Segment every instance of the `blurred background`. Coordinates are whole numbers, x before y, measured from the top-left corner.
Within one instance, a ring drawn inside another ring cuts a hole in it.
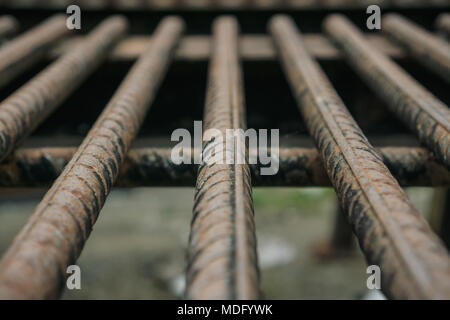
[[[185,257],[190,227],[194,190],[190,188],[138,188],[127,190],[112,190],[78,262],[82,275],[82,290],[65,290],[64,299],[174,299],[183,298]],[[259,258],[261,270],[261,286],[266,299],[359,299],[369,294],[366,285],[367,276],[364,258],[355,242],[355,248],[350,255],[332,259],[320,256],[320,247],[331,235],[336,211],[336,198],[333,190],[326,188],[255,188],[254,195]],[[44,190],[39,192],[33,191],[14,198],[3,195],[0,202],[0,255],[4,252],[42,197]],[[429,188],[409,188],[408,193],[420,211],[426,215],[430,213],[433,189]]]

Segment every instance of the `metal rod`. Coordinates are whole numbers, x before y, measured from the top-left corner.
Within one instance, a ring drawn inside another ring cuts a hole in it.
[[[45,56],[52,45],[57,41],[70,33],[66,25],[66,16],[58,14],[49,18],[34,28],[12,40],[0,49],[0,87],[2,87],[10,82],[20,74]]]
[[[244,61],[262,61],[275,59],[276,54],[270,37],[265,35],[244,34],[239,37],[240,58]],[[211,51],[211,39],[210,35],[185,35],[182,40],[175,54],[175,59],[183,61],[208,61]],[[151,41],[151,36],[141,35],[131,35],[122,40],[111,52],[109,56],[110,61],[132,61],[139,57]],[[327,37],[321,34],[312,33],[305,35],[305,42],[311,54],[317,59],[324,61],[339,61],[343,59],[341,52]],[[371,34],[367,39],[376,46],[384,53],[397,60],[405,59],[406,54],[402,48],[385,37],[377,34]],[[48,53],[50,59],[57,57],[71,49],[85,36],[75,36],[62,42]]]
[[[17,20],[12,16],[5,15],[0,17],[0,39],[10,36],[14,34],[18,31],[19,27],[19,24]]]
[[[238,156],[247,151],[241,144],[235,143],[234,149],[225,149],[225,141],[212,139],[203,144],[203,163],[199,166],[188,251],[188,261],[185,296],[189,299],[255,299],[259,297],[259,272],[257,264],[256,242],[250,170],[247,164],[229,164],[209,163],[213,156],[211,150],[221,148],[224,156],[230,154]],[[238,54],[238,23],[233,17],[220,17],[214,22],[213,31],[214,36],[204,117],[204,131],[211,129],[219,130],[225,138],[226,129],[245,129],[244,102],[241,71]]]
[[[197,166],[192,164],[175,164],[171,159],[171,148],[137,148],[129,151],[120,170],[116,185],[120,187],[184,186],[195,186]],[[61,173],[76,151],[76,148],[52,148],[34,148],[18,149],[0,165],[0,187],[46,187],[51,185]],[[250,164],[253,186],[303,187],[308,186],[332,186],[317,150],[305,148],[279,148],[279,172],[275,175],[260,175],[261,164]],[[381,156],[385,164],[402,186],[450,186],[450,172],[434,159],[433,155],[427,150],[422,148],[386,147],[377,150]],[[250,154],[257,151],[249,150]]]
[[[344,211],[347,215],[369,264],[379,266],[381,270],[382,291],[390,298],[450,298],[450,259],[447,251],[417,210],[413,206],[376,151],[370,144],[350,114],[316,61],[311,58],[293,21],[286,16],[277,16],[270,21],[270,31],[278,48],[282,64],[306,124],[320,152],[329,176],[335,189]]]
[[[450,83],[450,43],[435,36],[411,21],[397,14],[388,14],[383,17],[383,31],[387,33],[392,39],[404,47],[406,52],[410,53],[415,59],[435,73],[440,76],[446,81]]]
[[[343,16],[339,15],[331,15],[325,20],[324,29],[337,43],[342,49],[351,65],[374,91],[378,95],[383,99],[393,113],[397,115],[399,119],[406,123],[412,131],[416,133],[420,141],[430,148],[445,166],[450,170],[450,109],[435,97],[408,74],[375,47],[369,44],[360,31]]]
[[[162,21],[156,31],[156,35],[148,50],[132,68],[110,101],[69,163],[38,206],[0,262],[0,299],[50,299],[59,297],[65,283],[67,266],[75,263],[89,235],[101,209],[116,179],[123,160],[141,125],[165,73],[183,29],[183,22],[175,17],[168,17]]]
[[[447,37],[450,38],[450,14],[446,13],[442,13],[444,14],[440,14],[436,20],[435,26],[436,24],[436,29],[441,32]]]
[[[115,16],[107,19],[86,37],[84,41],[28,82],[0,104],[0,161],[6,158],[8,154],[62,103],[101,63],[112,48],[125,33],[127,29],[127,22],[123,17]]]

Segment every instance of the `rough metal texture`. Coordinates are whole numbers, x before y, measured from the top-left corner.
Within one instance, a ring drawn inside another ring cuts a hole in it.
[[[406,52],[410,53],[415,58],[426,67],[433,71],[445,80],[450,83],[450,43],[440,39],[414,23],[397,14],[389,14],[384,16],[383,17],[383,31],[385,32],[398,43],[404,47]]]
[[[350,63],[367,83],[386,103],[393,112],[417,134],[421,142],[425,144],[448,169],[450,169],[450,109],[435,97],[386,56],[379,52],[377,48],[369,44],[364,37],[343,15],[332,15],[325,20],[324,27],[326,31],[337,43],[342,49]]]
[[[27,136],[71,94],[97,67],[126,31],[128,22],[123,18],[117,16],[109,18],[102,23],[72,50],[58,60],[14,93],[0,104],[0,161],[6,158],[13,148]]]
[[[311,59],[293,22],[289,18],[278,16],[271,20],[270,30],[278,47],[284,68],[306,124],[322,156],[326,168],[341,203],[342,208],[347,215],[369,264],[375,264],[381,267],[382,290],[390,298],[450,298],[450,259],[446,250],[417,210],[412,205],[404,192],[392,176],[376,151],[370,144],[348,111],[317,63]]]
[[[445,13],[440,15],[439,15],[437,19],[436,20],[436,29],[437,29],[441,32],[447,37],[450,38],[450,14]]]
[[[436,160],[434,155],[426,149],[420,148],[399,148],[389,147],[380,149],[380,154],[384,163],[395,178],[403,186],[448,186],[449,184],[450,171],[448,170]]]
[[[19,24],[17,20],[12,16],[1,16],[0,19],[0,39],[2,39],[11,35],[17,32],[19,28]]]
[[[203,162],[199,167],[188,252],[188,261],[186,285],[186,298],[191,299],[255,299],[259,297],[259,271],[257,265],[256,243],[250,169],[247,164],[208,164],[212,149],[221,146],[224,154],[232,152],[236,155],[247,150],[237,149],[236,144],[233,150],[225,150],[225,141],[213,139],[203,144]],[[212,58],[209,71],[209,77],[204,120],[204,130],[217,129],[224,135],[226,129],[245,128],[244,102],[241,72],[238,55],[238,26],[236,20],[230,17],[222,17],[215,21],[213,29],[214,36]]]
[[[129,151],[125,158],[118,177],[116,185],[120,187],[183,186],[195,186],[197,167],[192,164],[175,164],[171,159],[171,148],[137,148]],[[76,152],[76,148],[54,148],[18,149],[4,162],[0,164],[0,187],[47,187],[53,183]],[[279,172],[275,175],[260,175],[260,164],[249,165],[252,175],[251,180],[254,186],[302,187],[307,186],[330,186],[331,184],[317,150],[304,148],[280,148],[279,153]],[[427,150],[422,148],[392,147],[377,149],[385,164],[402,186],[450,186],[450,172],[435,160],[433,155]]]
[[[270,36],[258,34],[244,34],[239,37],[240,57],[242,61],[272,61],[276,54]],[[211,49],[211,39],[210,35],[196,35],[184,35],[175,54],[175,59],[186,61],[205,61],[209,60]],[[110,61],[133,61],[143,53],[146,49],[151,40],[151,36],[145,35],[130,35],[120,42],[111,53],[109,57]],[[304,39],[309,52],[317,59],[323,61],[340,61],[343,57],[341,53],[331,41],[325,36],[321,34],[310,33],[306,35]],[[379,48],[382,52],[397,60],[405,59],[406,54],[401,47],[380,34],[372,34],[367,38],[371,43]],[[83,36],[74,36],[56,46],[50,51],[49,58],[58,57],[68,51],[80,41],[82,41]]]
[[[57,298],[65,283],[67,266],[73,264],[79,256],[110,190],[118,174],[122,161],[126,154],[141,125],[146,113],[167,68],[175,46],[178,42],[183,28],[183,22],[174,16],[163,20],[157,30],[149,49],[132,68],[111,100],[61,175],[52,186],[18,235],[0,263],[0,298],[17,299],[28,299]]]
[[[11,81],[17,76],[45,56],[50,47],[58,40],[71,32],[66,26],[66,16],[62,15],[55,15],[41,23],[41,24],[27,32],[19,36],[0,49],[0,88]]]

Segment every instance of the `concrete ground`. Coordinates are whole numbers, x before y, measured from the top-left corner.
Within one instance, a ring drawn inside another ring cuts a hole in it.
[[[82,290],[65,291],[63,299],[181,299],[184,286],[185,251],[188,238],[194,191],[189,188],[141,188],[126,190],[114,190],[110,195],[78,262],[81,268]],[[358,247],[352,256],[330,261],[320,260],[312,254],[312,247],[329,236],[334,218],[336,196],[331,189],[307,188],[262,188],[254,191],[259,257],[261,269],[261,285],[266,299],[358,299],[366,293],[366,265]],[[23,199],[7,197],[0,201],[0,255],[3,253],[37,204],[42,194],[38,193]],[[429,212],[431,189],[409,189],[410,196],[422,212]]]

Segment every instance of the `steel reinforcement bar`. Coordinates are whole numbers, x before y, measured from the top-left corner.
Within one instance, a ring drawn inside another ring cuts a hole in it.
[[[17,20],[12,16],[6,16],[6,15],[0,17],[0,39],[2,39],[11,35],[17,32],[19,28],[19,24]]]
[[[250,170],[248,164],[208,164],[213,156],[213,150],[220,148],[224,155],[238,156],[247,151],[234,145],[234,149],[225,149],[225,140],[216,139],[208,140],[203,146],[203,163],[199,166],[188,251],[188,261],[185,296],[189,299],[255,299],[259,297],[259,271],[257,265],[256,242]],[[245,110],[241,72],[238,51],[238,23],[233,17],[220,17],[214,22],[213,29],[214,40],[210,66],[204,120],[204,130],[219,130],[224,138],[226,129],[245,129]]]
[[[127,22],[123,17],[117,16],[107,19],[95,29],[77,46],[59,59],[19,89],[0,104],[0,161],[6,158],[10,152],[67,98],[97,67],[104,59],[112,48],[125,33],[127,29]]]
[[[148,51],[136,62],[107,106],[69,163],[38,206],[0,262],[0,299],[30,299],[57,298],[62,290],[67,275],[66,270],[67,266],[73,264],[79,256],[113,184],[116,179],[123,160],[140,127],[165,73],[183,29],[183,21],[175,17],[167,17],[160,23]]]
[[[240,57],[242,61],[271,61],[275,59],[275,51],[271,39],[266,35],[246,34],[242,34],[239,38]],[[183,61],[206,61],[210,59],[211,44],[210,35],[187,35],[182,39],[178,48],[175,54],[175,59]],[[151,36],[139,35],[132,35],[122,40],[109,55],[110,61],[132,61],[139,57],[151,41]],[[340,61],[343,57],[340,52],[332,42],[325,36],[321,34],[305,34],[305,42],[312,56],[321,61]],[[400,46],[389,40],[385,37],[377,34],[372,34],[367,38],[371,43],[376,46],[384,53],[394,59],[399,60],[403,60],[407,55]],[[65,53],[82,40],[83,36],[74,36],[55,47],[49,53],[49,59],[52,59]]]
[[[405,48],[405,51],[411,54],[419,62],[440,76],[445,80],[450,83],[450,43],[435,36],[406,18],[396,14],[388,14],[383,16],[383,31],[387,33],[391,38]]]
[[[0,88],[7,84],[20,74],[45,56],[53,44],[57,41],[70,33],[66,25],[66,16],[62,15],[56,15],[49,18],[37,26],[7,43],[0,50]]]
[[[450,298],[450,258],[445,248],[426,222],[410,202],[407,196],[393,177],[374,148],[370,144],[350,114],[316,61],[311,58],[293,21],[286,16],[277,16],[271,20],[269,28],[279,52],[282,64],[306,124],[320,152],[329,176],[335,189],[344,211],[347,215],[369,264],[379,266],[381,270],[382,290],[390,298],[402,299],[411,298]]]
[[[197,167],[192,164],[177,164],[171,161],[171,148],[137,148],[129,151],[124,160],[115,186],[124,187],[181,186],[195,186]],[[50,147],[46,148],[26,148],[17,150],[0,165],[0,187],[46,187],[52,184],[62,172],[64,168],[76,152],[76,148],[67,148]],[[261,164],[249,164],[252,176],[251,180],[254,186],[302,187],[309,186],[332,186],[317,150],[306,148],[279,148],[279,172],[275,175],[260,175]],[[393,175],[402,186],[430,186],[435,187],[450,186],[450,172],[435,159],[431,152],[423,148],[395,147],[386,147],[378,149],[383,161]],[[250,154],[257,151],[249,150]]]
[[[435,26],[436,24],[436,29],[444,34],[445,36],[450,37],[450,14],[448,13],[442,13],[444,14],[440,14],[436,20]]]
[[[376,48],[368,43],[361,32],[342,15],[332,15],[325,19],[324,30],[333,38],[344,53],[352,66],[373,90],[378,95],[383,99],[390,109],[394,113],[418,136],[420,141],[432,150],[440,161],[450,170],[450,109],[435,97],[401,68]]]

